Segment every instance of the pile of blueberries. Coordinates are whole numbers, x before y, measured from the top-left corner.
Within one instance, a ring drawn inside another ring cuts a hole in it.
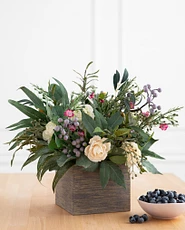
[[[163,203],[185,203],[185,194],[183,194],[179,193],[179,194],[175,191],[166,191],[162,189],[156,189],[153,191],[148,191],[146,195],[141,195],[139,198],[139,200],[150,203],[158,203],[156,204]]]
[[[134,223],[142,223],[148,220],[148,218],[147,214],[144,214],[140,216],[136,214],[134,215],[129,217],[129,222],[133,224]]]

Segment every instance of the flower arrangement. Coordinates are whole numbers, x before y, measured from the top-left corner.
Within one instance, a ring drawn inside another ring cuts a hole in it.
[[[160,173],[148,159],[149,157],[163,159],[163,157],[150,150],[150,147],[157,141],[154,137],[153,127],[157,126],[164,131],[170,126],[175,126],[179,124],[176,118],[177,114],[181,107],[170,109],[164,113],[161,112],[161,107],[154,103],[157,94],[161,92],[160,88],[154,89],[148,84],[141,89],[137,86],[135,78],[129,79],[128,71],[125,69],[122,78],[117,70],[113,77],[113,86],[115,91],[115,95],[110,95],[106,92],[96,92],[97,88],[90,84],[98,78],[97,71],[93,73],[87,73],[92,61],[87,66],[83,75],[75,71],[79,75],[80,83],[74,82],[80,87],[80,92],[72,92],[69,99],[68,93],[63,84],[58,80],[54,78],[55,83],[49,83],[47,91],[33,84],[36,93],[34,93],[24,86],[20,88],[26,95],[30,99],[24,99],[19,101],[9,100],[9,103],[14,106],[28,117],[7,127],[10,131],[21,129],[21,131],[9,142],[10,146],[9,150],[15,150],[11,162],[12,166],[17,151],[27,146],[30,153],[22,168],[37,159],[37,177],[40,182],[46,171],[54,171],[55,175],[53,180],[52,187],[54,192],[57,183],[67,170],[74,165],[81,166],[83,170],[92,171],[99,170],[100,182],[104,189],[110,179],[119,185],[125,187],[124,176],[119,165],[126,165],[132,178],[139,173],[147,172],[156,173]]]

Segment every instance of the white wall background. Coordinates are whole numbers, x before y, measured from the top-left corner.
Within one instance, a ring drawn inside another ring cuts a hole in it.
[[[184,29],[185,19],[185,4],[183,0],[157,0],[153,1],[143,0],[70,0],[66,1],[62,0],[0,0],[0,70],[1,88],[0,92],[1,106],[0,133],[1,137],[0,150],[0,172],[20,172],[20,167],[30,152],[18,152],[14,166],[10,168],[10,161],[12,152],[8,152],[8,146],[3,144],[11,139],[15,134],[8,131],[4,128],[24,117],[21,113],[7,103],[8,99],[20,100],[25,95],[17,88],[23,85],[31,88],[30,82],[46,88],[48,81],[55,77],[64,83],[69,92],[77,88],[72,82],[76,77],[73,69],[82,72],[89,61],[94,61],[93,70],[100,69],[98,87],[102,90],[112,92],[112,76],[117,68],[121,73],[126,67],[132,77],[137,77],[138,83],[142,86],[148,82],[154,87],[161,87],[163,91],[160,96],[159,102],[163,109],[179,106],[185,106],[184,87],[185,67],[185,33]],[[179,128],[172,128],[165,131],[157,130],[155,138],[161,140],[155,144],[154,150],[167,158],[165,161],[155,161],[156,166],[163,172],[172,172],[185,179],[185,153],[184,149],[185,131],[185,108],[180,113],[179,120]],[[35,172],[35,163],[26,167],[22,172]]]

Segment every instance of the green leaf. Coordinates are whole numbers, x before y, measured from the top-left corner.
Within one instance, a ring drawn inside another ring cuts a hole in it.
[[[55,190],[55,188],[58,182],[67,171],[68,169],[74,165],[74,162],[72,161],[70,161],[68,162],[56,172],[56,173],[53,180],[52,185],[53,193]]]
[[[76,161],[76,165],[81,166],[85,168],[88,168],[91,164],[92,163],[85,155],[81,155]]]
[[[116,72],[113,76],[113,81],[114,89],[116,90],[117,89],[117,85],[120,79],[120,74],[116,69]]]
[[[121,155],[121,157],[124,153],[124,150],[120,147],[116,147],[114,146],[108,154],[110,156]]]
[[[158,141],[159,140],[153,139],[151,136],[150,138],[145,144],[142,148],[142,151],[148,150],[154,143]]]
[[[97,124],[97,126],[98,126],[102,129],[106,129],[107,127],[107,122],[105,118],[100,112],[95,109],[95,120]]]
[[[106,161],[102,161],[100,164],[100,172],[99,170],[100,174],[100,181],[103,189],[104,188],[105,188],[109,181],[110,177],[110,172],[111,174],[109,165]]]
[[[124,120],[119,111],[115,113],[107,120],[108,126],[109,129],[113,130],[123,122],[123,120]]]
[[[123,77],[122,78],[121,83],[124,83],[128,78],[128,74],[129,76],[127,69],[124,69]]]
[[[95,122],[92,118],[93,117],[91,117],[82,111],[82,121],[85,128],[89,133],[92,137],[93,135],[94,130],[97,126]]]
[[[62,98],[61,98],[64,105],[65,106],[69,104],[68,94],[66,89],[62,83],[58,80],[54,78],[53,78],[58,84],[60,88],[60,93],[62,96]]]
[[[118,129],[115,131],[115,135],[118,136],[122,136],[128,134],[130,131],[130,129],[126,128],[120,128],[122,129]]]
[[[43,147],[36,151],[35,152],[34,154],[30,154],[30,155],[27,160],[26,160],[22,166],[21,170],[27,165],[39,158],[41,156],[47,153],[49,153],[52,151],[46,146]]]
[[[22,128],[24,128],[32,126],[31,123],[32,119],[28,118],[29,119],[23,119],[18,122],[11,125],[5,128],[11,129],[9,130],[11,131],[16,130]]]
[[[153,164],[148,161],[144,160],[142,163],[143,166],[150,172],[154,174],[163,174],[161,173],[157,170]]]
[[[37,168],[37,177],[39,181],[41,181],[43,176],[44,175],[46,171],[54,169],[56,170],[59,169],[59,168],[56,161],[57,161],[58,157],[59,156],[49,155],[43,155],[45,156],[41,156],[38,161]]]
[[[108,158],[114,163],[120,165],[125,163],[126,162],[126,158],[123,154],[122,156],[112,156]]]
[[[120,168],[119,167],[119,166],[112,162],[106,162],[109,164],[110,170],[110,178],[116,183],[121,186],[125,188],[125,185],[124,176]]]
[[[67,155],[63,155],[59,157],[57,161],[58,166],[61,167],[67,163],[67,162],[75,159],[77,158],[72,156],[70,157],[65,156]]]
[[[36,120],[40,119],[45,120],[46,120],[46,116],[43,113],[39,112],[36,110],[25,105],[20,104],[20,103],[13,100],[8,100],[8,102],[14,106],[23,113],[29,117]]]
[[[98,168],[99,164],[98,162],[91,162],[91,163],[86,169],[85,167],[85,171],[88,171],[93,172]]]
[[[88,159],[85,155],[81,155],[76,161],[76,165],[82,167],[87,171],[95,171],[97,168],[99,164],[97,162],[93,162]]]
[[[48,145],[48,147],[50,150],[54,150],[57,149],[57,144],[56,144],[54,136],[53,136],[51,140]]]
[[[104,133],[104,132],[100,127],[96,127],[93,132],[94,133]]]
[[[138,132],[141,137],[142,137],[145,142],[149,142],[148,141],[150,138],[150,136],[141,129],[140,128],[136,126],[133,126],[130,128]]]
[[[55,138],[55,142],[57,146],[57,148],[60,148],[62,145],[62,140],[58,138],[57,134],[55,132],[54,134]]]
[[[141,150],[142,154],[145,156],[147,156],[159,159],[166,159],[157,154],[152,151],[148,150]]]
[[[34,105],[37,109],[41,109],[43,112],[47,112],[46,111],[45,107],[41,99],[37,97],[34,93],[27,88],[23,86],[24,87],[20,87],[20,89],[22,89],[25,94],[30,98]]]

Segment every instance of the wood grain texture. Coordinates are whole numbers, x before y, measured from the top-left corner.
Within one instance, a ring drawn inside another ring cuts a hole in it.
[[[111,212],[130,211],[130,178],[127,167],[123,166],[121,168],[124,175],[125,181],[126,189],[116,184],[112,181],[109,182],[104,190],[101,186],[100,181],[99,171],[94,172],[90,172],[84,171],[81,167],[73,166],[67,172],[62,178],[59,182],[56,187],[56,199],[55,201],[58,206],[62,207],[66,210],[73,215],[87,214],[104,213]]]
[[[138,177],[131,181],[131,211],[124,212],[97,214],[73,216],[63,209],[55,205],[55,193],[54,195],[51,188],[52,180],[54,175],[51,173],[47,173],[43,179],[42,185],[38,182],[35,174],[0,174],[0,230],[96,230],[146,230],[185,230],[185,214],[178,217],[178,218],[171,220],[157,220],[149,216],[149,220],[143,224],[130,224],[128,220],[129,216],[137,213],[140,215],[144,213],[137,202],[137,197],[142,194],[144,194],[149,190],[160,188],[176,190],[179,192],[185,193],[185,183],[180,179],[172,174],[157,175],[149,174],[138,175]]]

